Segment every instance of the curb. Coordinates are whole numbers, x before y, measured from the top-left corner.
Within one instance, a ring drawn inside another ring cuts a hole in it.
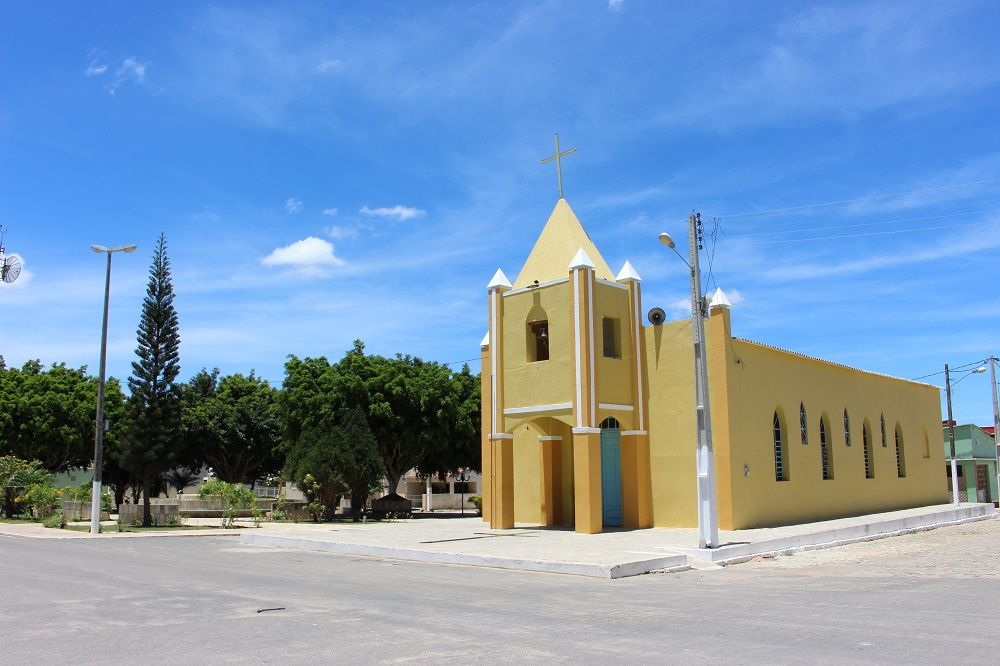
[[[997,518],[997,513],[991,504],[978,504],[924,515],[899,518],[799,535],[764,540],[754,543],[725,546],[713,550],[691,549],[670,549],[674,552],[684,553],[690,558],[722,565],[730,565],[748,561],[756,557],[785,555],[829,548],[855,543],[870,541],[967,523]]]
[[[382,546],[340,543],[323,540],[268,534],[241,534],[240,538],[241,544],[267,546],[321,552],[417,562],[473,566],[522,571],[576,575],[607,579],[615,579],[639,575],[662,570],[678,571],[690,568],[687,556],[682,554],[667,555],[648,559],[623,562],[615,564],[603,564],[576,562],[559,562],[469,554],[432,552]]]

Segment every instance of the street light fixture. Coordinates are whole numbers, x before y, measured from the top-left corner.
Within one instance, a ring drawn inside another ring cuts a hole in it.
[[[99,373],[98,395],[95,428],[95,441],[94,474],[92,488],[91,517],[91,534],[96,535],[100,533],[101,487],[102,481],[103,453],[103,436],[108,427],[104,416],[107,335],[112,253],[117,252],[132,253],[138,248],[135,244],[119,246],[111,248],[95,244],[90,247],[96,253],[102,253],[107,255],[107,263],[102,332]]]
[[[957,506],[960,504],[958,481],[954,424],[952,409],[952,387],[964,379],[974,374],[982,374],[986,372],[986,367],[982,366],[968,371],[959,379],[953,384],[950,379],[951,378],[949,365],[945,364],[946,395],[948,424],[949,429],[950,451],[951,488],[953,497],[953,504]]]
[[[715,472],[708,387],[707,362],[705,352],[705,341],[704,318],[707,314],[701,290],[699,258],[701,214],[693,214],[688,216],[689,230],[689,262],[678,252],[671,237],[666,232],[659,234],[659,241],[674,252],[690,269],[691,303],[691,315],[695,365],[696,421],[697,426],[696,459],[699,538],[699,548],[717,548],[719,544]]]

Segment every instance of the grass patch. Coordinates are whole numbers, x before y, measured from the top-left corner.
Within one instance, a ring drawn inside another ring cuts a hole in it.
[[[28,523],[39,523],[41,522],[30,518],[0,518],[0,523],[9,523],[13,524]]]

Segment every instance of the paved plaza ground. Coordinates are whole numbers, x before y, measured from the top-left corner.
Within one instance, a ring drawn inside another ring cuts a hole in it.
[[[706,570],[614,580],[389,560],[243,545],[231,537],[95,539],[34,539],[0,536],[0,660],[3,664],[162,661],[173,663],[371,663],[448,662],[677,663],[699,660],[726,663],[941,663],[959,660],[993,663],[1000,618],[1000,521],[992,519],[886,539]]]

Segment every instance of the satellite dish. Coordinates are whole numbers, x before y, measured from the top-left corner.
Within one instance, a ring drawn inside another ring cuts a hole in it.
[[[21,263],[17,256],[8,256],[10,257],[5,257],[0,265],[0,276],[5,283],[11,283],[15,281],[21,272]]]
[[[647,315],[648,321],[655,326],[661,325],[665,320],[665,312],[660,308],[653,308],[649,310]]]

